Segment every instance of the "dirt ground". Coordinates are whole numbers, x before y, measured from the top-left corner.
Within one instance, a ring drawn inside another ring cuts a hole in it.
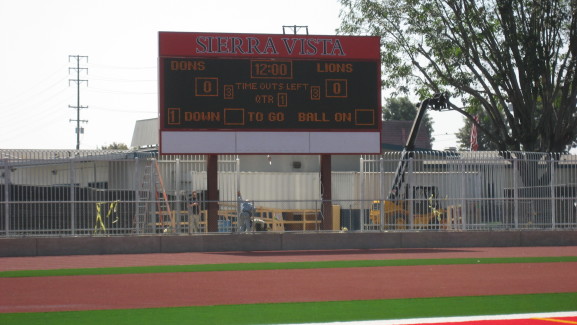
[[[137,308],[232,304],[325,301],[457,296],[570,292],[577,292],[577,263],[516,263],[510,264],[449,265],[325,269],[179,273],[17,278],[0,278],[0,313]],[[35,269],[86,268],[125,266],[209,264],[234,263],[393,259],[519,257],[558,256],[577,256],[577,247],[516,247],[507,248],[419,249],[390,249],[368,250],[254,252],[191,253],[126,255],[0,258],[0,271]]]

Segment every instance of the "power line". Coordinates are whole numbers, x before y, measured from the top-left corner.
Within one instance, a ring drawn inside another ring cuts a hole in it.
[[[94,110],[109,111],[127,113],[142,114],[140,113],[150,114],[154,114],[158,113],[157,108],[152,109],[148,110],[135,110],[119,108],[111,107],[94,106],[94,105],[90,107],[92,108],[90,109]]]
[[[157,68],[157,66],[134,67],[120,66],[106,65],[98,64],[94,64],[93,67],[98,67],[106,69],[123,70],[156,70]]]
[[[114,82],[123,82],[132,83],[149,82],[153,82],[155,83],[159,80],[155,79],[131,79],[123,78],[111,77],[99,75],[93,73],[92,75],[91,73],[92,80],[96,80]]]
[[[29,99],[34,98],[38,98],[38,95],[48,91],[53,88],[57,86],[62,86],[62,81],[67,78],[62,74],[58,74],[57,70],[46,75],[45,74],[43,78],[39,78],[36,82],[21,88],[22,88],[19,92],[15,93],[3,93],[3,97],[0,102],[0,105],[7,105],[16,104],[21,105],[22,99],[24,98]],[[62,64],[62,66],[57,69],[61,70],[66,66]],[[53,81],[54,77],[56,77],[59,79]]]
[[[76,135],[77,141],[76,146],[76,150],[80,150],[80,133],[84,131],[80,127],[80,123],[82,122],[87,124],[88,120],[80,120],[80,109],[87,108],[89,106],[80,106],[80,84],[85,81],[87,85],[89,80],[83,79],[85,80],[80,79],[80,73],[82,70],[86,71],[86,75],[88,72],[88,68],[80,67],[80,61],[85,58],[88,63],[88,56],[73,55],[69,55],[69,63],[71,58],[74,58],[76,61],[76,67],[69,67],[69,74],[71,69],[76,71],[76,79],[69,79],[69,86],[71,82],[75,82],[77,86],[77,105],[73,106],[69,105],[69,108],[73,108],[77,110],[77,115],[76,119],[70,119],[70,122],[76,122],[77,126],[76,127]]]
[[[91,87],[87,89],[92,92],[123,95],[156,95],[159,93],[156,91],[134,91],[116,90],[106,89],[94,87]]]

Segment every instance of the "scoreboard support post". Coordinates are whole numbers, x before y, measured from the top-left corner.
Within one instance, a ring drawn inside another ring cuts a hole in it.
[[[218,192],[218,155],[210,154],[212,155],[207,155],[207,199],[208,203],[207,216],[207,227],[209,232],[218,232],[218,199],[219,201]]]
[[[320,155],[320,167],[321,171],[320,175],[322,204],[321,208],[323,219],[321,225],[322,230],[332,230],[333,219],[332,210],[332,181],[331,177],[332,163],[331,155]]]

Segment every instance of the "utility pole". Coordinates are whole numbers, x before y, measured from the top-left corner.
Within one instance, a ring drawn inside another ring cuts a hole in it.
[[[84,80],[80,79],[80,74],[81,70],[85,70],[88,74],[88,68],[80,67],[80,61],[85,58],[88,63],[88,56],[73,55],[69,55],[69,63],[72,57],[76,60],[76,67],[69,67],[69,75],[71,70],[76,70],[76,79],[69,79],[69,86],[71,82],[75,82],[77,86],[77,102],[76,106],[69,105],[69,108],[73,108],[76,109],[77,113],[76,119],[70,119],[69,122],[76,122],[76,150],[80,150],[80,134],[83,133],[83,129],[80,128],[80,123],[82,122],[87,124],[88,120],[80,120],[80,109],[87,108],[89,106],[80,106],[80,84],[85,81],[87,85],[89,80]]]

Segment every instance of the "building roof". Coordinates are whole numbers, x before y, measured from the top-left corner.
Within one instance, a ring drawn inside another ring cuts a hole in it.
[[[87,150],[57,149],[0,149],[0,169],[6,168],[6,165],[13,167],[16,166],[27,166],[68,163],[71,161],[77,161],[81,162],[94,161],[129,160],[136,158],[149,158],[155,155],[151,153],[129,150]]]
[[[141,148],[146,147],[157,146],[159,143],[159,122],[158,118],[150,118],[152,119],[138,120],[136,121],[132,139],[131,143],[131,147]]]
[[[393,120],[382,122],[382,128],[381,139],[383,149],[393,151],[400,151],[404,148],[412,126],[413,121],[400,121]],[[158,118],[151,118],[153,119],[137,120],[135,126],[131,146],[139,148],[157,146],[159,142],[159,125]],[[415,150],[431,150],[431,136],[426,128],[421,127],[418,132],[415,144]]]
[[[412,127],[413,121],[406,121],[391,120],[387,121],[383,121],[382,124],[381,140],[383,149],[395,151],[399,151],[403,149],[409,136]],[[432,150],[431,140],[431,136],[426,128],[421,125],[417,134],[415,142],[415,150]]]

